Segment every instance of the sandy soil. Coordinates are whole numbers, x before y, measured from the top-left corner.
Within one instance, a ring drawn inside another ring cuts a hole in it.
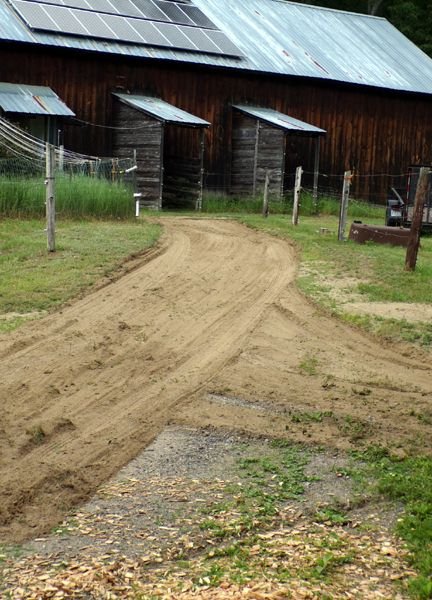
[[[410,322],[432,322],[432,306],[427,304],[415,303],[383,302],[349,302],[342,306],[342,309],[351,313],[366,315],[372,315],[394,319],[403,319]]]
[[[432,384],[430,356],[401,346],[385,346],[331,319],[306,302],[295,288],[296,261],[294,248],[282,241],[226,221],[180,219],[164,221],[166,233],[159,248],[150,252],[139,268],[58,312],[0,338],[0,397],[4,409],[0,426],[0,538],[15,542],[45,531],[60,520],[70,507],[88,498],[99,485],[148,445],[169,422],[196,427],[209,425],[269,436],[287,437],[345,448],[354,443],[384,443],[401,453],[416,449],[431,452],[432,444],[428,431],[432,416]]]

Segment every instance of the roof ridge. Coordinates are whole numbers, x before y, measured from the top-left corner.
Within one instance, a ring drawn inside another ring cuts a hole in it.
[[[309,4],[305,2],[298,2],[290,0],[267,0],[273,2],[277,2],[281,4],[289,4],[295,6],[300,6],[305,8],[317,10],[322,11],[334,12],[344,14],[353,15],[370,19],[387,20],[385,17],[363,13],[358,13],[358,12],[340,9],[321,6]]]

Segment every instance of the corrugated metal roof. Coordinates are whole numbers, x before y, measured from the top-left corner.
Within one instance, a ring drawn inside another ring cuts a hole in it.
[[[114,93],[113,95],[126,104],[146,113],[164,122],[196,127],[208,127],[210,123],[170,104],[162,100],[157,98],[139,95]]]
[[[234,108],[248,115],[290,132],[294,133],[312,135],[324,135],[326,131],[315,126],[299,120],[279,112],[273,109],[260,107],[255,107],[247,105],[233,105]]]
[[[14,113],[38,115],[65,116],[75,116],[75,113],[72,112],[49,87],[4,83],[0,82],[0,108],[6,113]]]
[[[384,19],[370,16],[276,0],[249,0],[240,3],[229,0],[193,0],[195,4],[225,33],[244,55],[242,59],[100,40],[32,31],[21,20],[5,0],[0,0],[0,39],[128,56],[165,60],[302,77],[364,85],[387,89],[432,94],[432,60]]]

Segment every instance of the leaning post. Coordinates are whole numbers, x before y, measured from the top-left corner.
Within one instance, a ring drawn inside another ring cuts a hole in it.
[[[412,220],[406,255],[405,266],[405,271],[414,271],[416,266],[418,251],[420,243],[420,239],[423,217],[424,207],[428,193],[428,189],[430,169],[428,168],[422,167],[419,173],[419,177],[416,190],[414,210]]]
[[[46,189],[46,211],[47,233],[47,246],[48,252],[55,252],[56,249],[55,244],[55,152],[53,144],[46,143],[46,177],[45,181]]]
[[[299,206],[301,186],[301,182],[303,171],[302,167],[300,166],[296,168],[295,180],[294,195],[293,209],[292,220],[292,224],[296,226],[298,225]]]
[[[351,171],[345,171],[344,176],[343,188],[340,209],[339,217],[338,238],[339,241],[345,241],[345,233],[347,218],[349,198],[350,189],[352,177]]]

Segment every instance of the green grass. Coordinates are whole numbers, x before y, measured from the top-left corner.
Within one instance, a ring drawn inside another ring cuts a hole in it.
[[[392,456],[385,450],[380,448],[372,448],[365,452],[355,453],[355,458],[358,462],[357,467],[356,477],[366,488],[370,488],[387,499],[402,503],[404,507],[404,513],[398,521],[396,531],[406,543],[411,555],[412,565],[420,575],[409,582],[409,591],[412,597],[418,600],[432,599],[432,458],[419,456],[402,459]]]
[[[202,211],[211,214],[262,214],[263,200],[262,196],[257,196],[253,198],[245,196],[237,197],[211,193],[204,193]],[[300,205],[300,216],[327,215],[339,216],[340,199],[329,196],[321,196],[316,206],[312,194],[302,191]],[[385,207],[373,205],[359,200],[351,200],[348,213],[350,217],[355,219],[364,218],[372,218],[384,221]],[[270,213],[280,215],[291,215],[293,204],[292,194],[280,200],[270,198],[269,203]]]
[[[0,315],[6,313],[18,313],[10,320],[0,320],[0,331],[8,331],[19,325],[22,321],[21,314],[43,311],[48,311],[72,298],[93,284],[102,277],[114,272],[128,256],[138,253],[154,244],[160,233],[160,227],[145,220],[135,222],[65,221],[57,223],[57,252],[47,254],[45,224],[40,220],[7,220],[0,221],[0,270],[2,274],[0,281]]]
[[[236,468],[238,475],[238,481],[226,483],[223,492],[216,501],[212,502],[201,510],[201,518],[198,516],[200,530],[204,532],[207,539],[213,540],[202,569],[193,580],[196,586],[217,586],[224,579],[239,584],[244,584],[260,575],[256,572],[250,553],[252,545],[256,551],[260,545],[265,555],[265,544],[256,534],[281,527],[281,512],[288,501],[298,499],[304,494],[306,482],[311,481],[304,471],[309,459],[309,453],[303,448],[297,447],[285,441],[276,440],[269,455],[250,456],[238,460]],[[291,575],[281,566],[281,571],[278,575],[280,581],[287,581]]]
[[[55,189],[56,197],[56,211],[58,216],[65,218],[81,218],[85,217],[126,219],[133,216],[135,209],[132,190],[127,186],[121,183],[111,182],[106,179],[76,175],[72,177],[65,175],[56,177]],[[0,175],[0,215],[10,218],[34,218],[43,217],[45,210],[45,197],[46,193],[43,176],[25,178],[10,178]]]
[[[274,214],[265,219],[257,215],[241,215],[240,220],[251,227],[265,231],[273,235],[295,241],[299,248],[301,256],[302,271],[298,279],[299,288],[314,300],[351,323],[364,327],[368,330],[391,339],[401,339],[429,346],[432,342],[432,325],[426,321],[417,323],[371,315],[365,316],[353,315],[342,310],[342,304],[346,301],[347,295],[351,294],[365,302],[431,303],[430,284],[432,280],[432,237],[422,237],[421,248],[418,256],[417,269],[413,272],[406,272],[404,268],[406,249],[372,243],[360,245],[350,241],[341,242],[337,240],[338,219],[330,214],[312,217],[302,217],[298,226],[294,228],[288,216]],[[373,208],[370,218],[365,219],[369,223],[384,221],[375,217]],[[336,282],[340,291],[335,295]],[[319,232],[323,228],[329,232],[324,234]]]
[[[246,458],[239,461],[238,466],[241,483],[228,485],[225,490],[223,501],[213,503],[204,509],[205,517],[200,524],[200,529],[206,531],[207,535],[219,540],[238,536],[274,525],[278,520],[279,511],[285,502],[300,497],[304,492],[304,483],[309,480],[305,473],[305,467],[308,461],[306,451],[300,451],[293,446],[278,446],[274,445],[275,453],[271,456],[263,456]]]
[[[318,360],[316,357],[307,355],[301,361],[299,365],[299,370],[304,374],[311,376],[318,374]]]

